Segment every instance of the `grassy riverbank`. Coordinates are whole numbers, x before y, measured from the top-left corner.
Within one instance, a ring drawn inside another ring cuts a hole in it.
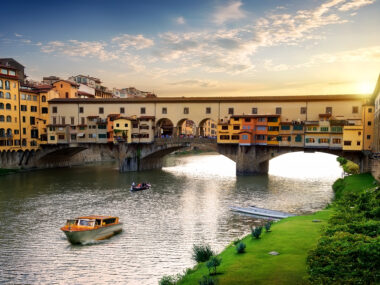
[[[246,244],[246,253],[242,254],[237,254],[234,246],[230,245],[218,256],[222,258],[222,262],[218,269],[218,274],[213,278],[218,279],[218,284],[308,284],[308,277],[306,260],[310,250],[316,247],[318,241],[322,233],[322,226],[326,225],[328,220],[336,211],[335,202],[331,206],[314,214],[289,218],[276,223],[272,227],[272,231],[268,233],[263,233],[260,239],[253,239],[250,235],[244,238],[243,242]],[[359,192],[364,190],[373,186],[374,178],[369,174],[361,174],[347,177],[343,180],[338,180],[338,185],[337,200],[346,192]],[[208,275],[208,270],[205,263],[200,263],[193,270],[189,270],[178,284],[198,284],[198,282],[204,275]],[[271,251],[276,251],[280,253],[277,257],[267,254]],[[318,220],[321,222],[313,222],[313,220]]]

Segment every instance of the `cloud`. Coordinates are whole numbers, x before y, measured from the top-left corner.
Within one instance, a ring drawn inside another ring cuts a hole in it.
[[[377,0],[352,0],[342,5],[339,9],[341,11],[345,11],[356,10],[364,6],[372,4]]]
[[[192,79],[194,80],[186,80],[177,82],[169,83],[170,85],[177,86],[188,86],[193,87],[195,86],[205,88],[215,87],[216,86],[216,82],[209,81],[203,80],[196,80]]]
[[[114,53],[105,50],[106,44],[102,42],[91,41],[93,42],[87,41],[70,40],[66,42],[58,41],[52,41],[45,45],[41,47],[41,51],[45,53],[55,53],[72,57],[96,57],[102,61],[111,60],[119,57]]]
[[[185,19],[183,19],[185,18],[181,16],[177,18],[176,17],[175,21],[177,24],[182,25],[186,23]]]
[[[213,16],[213,22],[220,25],[226,22],[231,21],[238,20],[246,17],[246,13],[240,9],[242,5],[242,1],[233,1],[235,2],[231,2],[226,6],[221,7],[223,6],[217,7],[217,8]]]
[[[154,41],[151,39],[146,38],[142,35],[140,34],[136,36],[135,35],[123,34],[123,35],[116,37],[112,38],[112,42],[116,43],[122,50],[125,50],[131,47],[135,48],[137,50],[145,49],[154,45]]]
[[[23,37],[23,35],[16,33],[14,33],[15,37]]]

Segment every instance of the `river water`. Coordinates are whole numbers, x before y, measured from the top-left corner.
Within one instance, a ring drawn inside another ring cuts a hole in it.
[[[342,174],[334,157],[330,155],[293,153],[271,160],[269,176],[235,177],[235,163],[220,155],[208,154],[189,156],[168,156],[166,167],[161,170],[120,174],[114,163],[59,169],[54,169],[4,176],[0,177],[0,284],[156,284],[163,275],[180,273],[195,264],[191,257],[193,244],[208,243],[219,253],[231,240],[249,233],[251,225],[260,222],[254,218],[229,212],[230,205],[254,205],[297,213],[308,213],[323,208],[332,198],[331,183]],[[60,229],[66,219],[88,214],[111,215],[119,216],[124,230],[121,234],[104,241],[82,246],[71,246]],[[128,189],[132,181],[150,181],[153,189],[131,193]]]

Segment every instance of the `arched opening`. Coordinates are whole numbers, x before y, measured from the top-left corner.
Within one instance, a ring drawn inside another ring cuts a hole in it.
[[[181,119],[177,124],[177,135],[180,137],[196,137],[199,135],[197,126],[195,122],[191,120],[187,119]]]
[[[217,134],[217,123],[213,120],[209,118],[205,118],[207,119],[203,119],[199,124],[199,136],[207,138],[216,138]]]
[[[42,102],[46,102],[46,96],[43,95],[41,98],[41,100]]]
[[[6,105],[6,109],[9,110],[11,110],[11,104],[7,103]]]
[[[166,118],[161,118],[163,119],[158,120],[156,126],[156,137],[172,137],[173,135],[173,129],[174,127],[172,121]]]

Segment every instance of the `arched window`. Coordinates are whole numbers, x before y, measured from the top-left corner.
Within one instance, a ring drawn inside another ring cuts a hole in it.
[[[0,137],[4,137],[5,135],[5,129],[1,128],[0,131]]]
[[[3,82],[4,81],[0,80],[0,89],[3,89]]]
[[[10,90],[10,83],[7,79],[5,82],[5,89]]]
[[[11,99],[11,95],[8,91],[5,95],[6,100],[7,99]]]
[[[11,110],[11,104],[7,103],[6,105],[6,109],[9,110]]]
[[[2,115],[0,115],[0,122],[4,122],[4,116]]]
[[[27,144],[26,139],[23,139],[22,142],[22,146],[26,146]]]
[[[0,98],[4,98],[4,93],[0,91]]]
[[[2,103],[0,103],[0,110],[3,110],[4,108],[4,104]]]
[[[6,119],[7,122],[12,122],[12,117],[8,115]]]
[[[6,132],[7,136],[12,136],[12,129],[7,129],[7,134]]]
[[[42,96],[41,100],[42,102],[46,102],[46,96]]]

